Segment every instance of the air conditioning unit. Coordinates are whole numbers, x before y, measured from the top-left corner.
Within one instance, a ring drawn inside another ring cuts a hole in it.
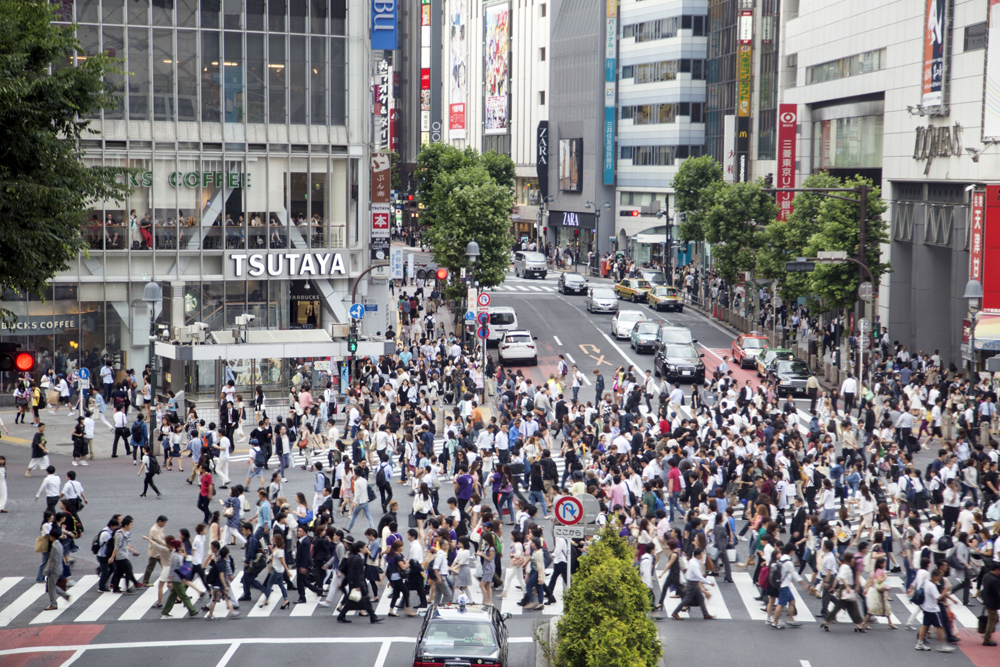
[[[174,338],[181,344],[201,344],[206,342],[208,337],[209,329],[207,324],[200,322],[196,322],[189,325],[175,328],[174,333]]]
[[[797,68],[797,53],[795,54],[791,54],[787,56],[787,68]]]
[[[327,332],[332,339],[346,339],[350,332],[350,324],[342,324],[332,323],[327,325]]]

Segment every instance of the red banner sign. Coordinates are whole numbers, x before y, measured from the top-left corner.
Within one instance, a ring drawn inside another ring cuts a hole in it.
[[[797,111],[797,104],[780,104],[778,112],[777,159],[777,167],[776,184],[777,188],[794,188],[796,184]],[[794,196],[794,192],[778,192],[776,196],[777,216],[777,221],[785,221],[792,212]]]
[[[984,296],[982,302],[982,309],[987,310],[993,310],[1000,309],[1000,185],[988,185],[986,189],[985,204],[982,238],[982,259],[980,265],[981,280]]]

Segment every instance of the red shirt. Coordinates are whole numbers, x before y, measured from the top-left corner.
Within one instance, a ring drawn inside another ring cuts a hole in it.
[[[672,467],[668,473],[668,492],[681,492],[681,474],[678,467]]]
[[[210,495],[210,487],[213,482],[213,478],[211,473],[206,472],[202,474],[200,481],[200,495],[207,497],[211,496]]]

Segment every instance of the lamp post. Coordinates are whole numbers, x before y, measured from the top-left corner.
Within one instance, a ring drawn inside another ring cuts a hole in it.
[[[481,255],[478,243],[473,239],[467,244],[465,255],[469,262],[472,271],[474,274],[476,262]],[[486,377],[487,337],[481,340],[483,352],[482,363],[483,386],[480,406],[485,404],[486,392]],[[469,307],[475,312],[478,312],[478,304],[473,304]],[[477,280],[474,286],[479,287],[480,282]]]
[[[974,391],[976,366],[975,331],[977,310],[975,310],[977,301],[983,298],[983,289],[982,284],[977,280],[973,279],[968,281],[965,289],[964,298],[969,301],[970,321],[970,394]]]
[[[147,303],[149,311],[149,348],[148,355],[150,370],[150,376],[151,398],[155,405],[157,395],[155,349],[155,320],[156,318],[155,309],[158,304],[162,303],[162,289],[160,285],[154,281],[150,281],[145,286],[142,300]],[[151,446],[151,455],[159,455],[159,451],[153,451]],[[155,406],[151,413],[155,414]],[[151,439],[151,443],[156,441]]]
[[[547,204],[555,200],[553,195],[549,195],[544,197],[538,209],[537,215],[536,232],[537,246],[539,249],[544,248],[545,241],[544,236],[542,233],[544,217],[547,211]]]

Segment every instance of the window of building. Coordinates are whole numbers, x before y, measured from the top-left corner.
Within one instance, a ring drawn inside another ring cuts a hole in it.
[[[545,105],[546,101],[545,95],[545,91],[539,91],[539,97],[540,105]]]
[[[885,69],[887,65],[886,60],[886,48],[875,50],[807,67],[806,74],[806,85],[815,84],[868,73]]]
[[[844,118],[813,122],[813,170],[819,170],[837,168],[882,168],[883,122],[883,115]]]
[[[541,17],[546,17],[546,4],[542,3],[540,6]]]
[[[539,50],[540,57],[540,61],[545,61],[546,59],[546,48],[542,46]]]
[[[676,159],[681,159],[689,157],[697,157],[704,154],[704,146],[699,145],[693,146],[685,145],[681,146],[621,146],[619,155],[621,160],[630,160],[634,166],[673,166]]]
[[[983,22],[971,25],[964,28],[964,52],[982,49],[986,47],[987,28],[988,28],[987,22]]]
[[[633,37],[636,43],[676,37],[680,29],[691,29],[694,36],[704,36],[706,32],[706,17],[702,16],[685,15],[631,24],[623,27],[622,38]]]

